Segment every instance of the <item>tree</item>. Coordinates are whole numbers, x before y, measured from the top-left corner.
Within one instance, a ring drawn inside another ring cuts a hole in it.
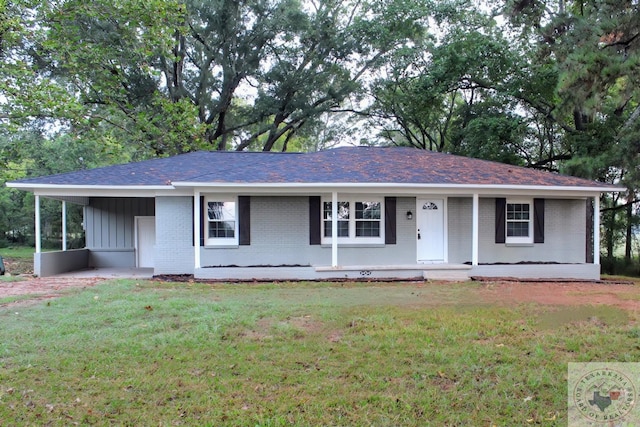
[[[61,3],[22,5],[38,36],[25,41],[24,64],[35,70],[28,80],[46,82],[59,97],[49,100],[49,111],[32,102],[33,94],[27,80],[15,83],[13,93],[25,92],[25,97],[13,96],[10,102],[22,106],[25,118],[45,117],[79,135],[102,133],[105,138],[127,139],[138,146],[143,155],[166,155],[204,148],[225,149],[245,149],[261,141],[261,149],[272,150],[280,140],[279,146],[286,148],[294,136],[326,113],[339,112],[344,101],[358,92],[364,77],[388,58],[389,52],[419,35],[422,30],[421,4],[405,0],[347,1],[327,0],[303,3],[297,0],[227,0],[209,1],[189,0],[183,4],[173,0],[153,0],[92,1],[67,0]]]
[[[460,6],[470,6],[470,2],[442,2],[434,14],[438,19],[439,35],[424,40],[423,44],[396,53],[396,59],[384,77],[380,78],[373,87],[374,102],[368,113],[380,128],[382,137],[396,144],[406,144],[425,149],[441,151],[446,150],[468,155],[516,162],[520,153],[514,150],[508,155],[494,155],[493,150],[502,151],[511,145],[520,143],[525,133],[520,118],[511,113],[514,103],[506,94],[509,77],[518,65],[517,55],[509,49],[509,44],[494,27],[492,17],[479,12],[460,12]],[[481,136],[498,130],[492,148],[487,146]]]

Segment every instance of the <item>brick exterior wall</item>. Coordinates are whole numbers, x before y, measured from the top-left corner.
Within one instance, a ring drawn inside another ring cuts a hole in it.
[[[193,228],[192,197],[156,197],[156,237],[154,274],[193,274],[194,268]]]
[[[308,197],[251,197],[251,245],[220,248],[196,246],[201,252],[201,266],[281,266],[329,266],[331,262],[331,245],[309,245],[309,232]],[[583,200],[563,200],[547,199],[545,207],[545,243],[522,246],[513,246],[494,243],[494,198],[480,198],[479,263],[516,263],[521,261],[542,262],[583,263],[585,239],[585,205]],[[192,197],[156,197],[156,261],[155,274],[191,274],[194,270],[194,248],[192,244]],[[397,244],[365,247],[339,247],[339,265],[399,265],[416,264],[416,203],[413,197],[397,198]],[[452,198],[447,202],[448,251],[449,263],[463,263],[471,260],[471,198]],[[405,214],[409,210],[413,212],[413,220],[407,220]]]
[[[326,266],[331,264],[331,245],[309,245],[309,216],[308,197],[251,197],[251,245],[232,248],[218,248],[206,247],[201,250],[201,266],[254,265],[279,265]],[[398,198],[396,207],[397,215],[397,244],[366,247],[340,247],[339,252],[339,265],[365,264],[400,264],[415,263],[415,218],[411,221],[406,220],[406,210],[415,211],[415,198]]]
[[[551,262],[568,263],[585,263],[586,225],[585,200],[561,199],[545,199],[545,243],[524,245],[495,244],[495,198],[481,198],[479,208],[479,263]],[[449,261],[453,263],[471,262],[471,244],[472,198],[449,198],[448,224],[449,230]]]
[[[331,264],[331,247],[327,245],[309,245],[309,226],[308,197],[297,197],[251,197],[251,244],[247,246],[217,248],[211,247],[197,247],[201,252],[201,266],[296,265],[326,266]],[[194,256],[192,242],[192,197],[156,197],[156,257],[155,274],[192,274],[194,270]],[[339,251],[339,263],[343,265],[366,264],[377,264],[386,265],[415,263],[416,256],[415,231],[415,198],[397,198],[397,244],[372,247],[341,247]],[[414,218],[410,220],[405,219],[407,210],[414,212]]]

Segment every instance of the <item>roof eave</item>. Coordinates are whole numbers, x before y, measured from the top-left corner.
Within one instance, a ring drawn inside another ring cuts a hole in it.
[[[175,188],[173,185],[87,185],[55,184],[25,183],[17,182],[7,182],[6,187],[24,190],[39,190],[58,189],[81,190],[148,190],[152,191],[161,190],[169,190]]]
[[[445,184],[413,183],[354,183],[345,182],[333,183],[329,182],[313,183],[238,183],[216,182],[172,182],[174,188],[182,188],[186,187],[197,188],[209,188],[213,187],[222,188],[263,188],[272,189],[295,188],[303,189],[334,188],[396,188],[419,189],[459,189],[482,190],[520,190],[543,191],[564,191],[592,193],[617,192],[626,191],[625,187],[593,186],[560,186],[538,185],[519,185],[511,184],[507,185],[485,184]]]
[[[7,187],[33,192],[37,195],[48,196],[78,195],[92,197],[153,197],[157,195],[179,195],[192,194],[193,190],[210,190],[226,192],[250,190],[256,193],[263,193],[294,192],[301,195],[304,191],[312,191],[316,193],[335,190],[353,192],[364,192],[371,193],[377,190],[388,190],[404,194],[429,191],[436,193],[455,195],[478,193],[482,195],[491,194],[524,194],[528,192],[543,195],[549,194],[573,196],[591,196],[602,193],[627,191],[624,187],[523,185],[467,184],[386,183],[352,183],[348,182],[332,183],[328,182],[316,183],[240,183],[218,182],[175,182],[170,185],[130,185],[126,186],[108,185],[69,185],[8,182]]]

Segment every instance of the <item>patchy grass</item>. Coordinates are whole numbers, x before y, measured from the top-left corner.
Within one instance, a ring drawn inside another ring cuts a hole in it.
[[[7,273],[13,276],[24,274],[33,274],[33,256],[35,249],[31,247],[17,246],[12,246],[5,248],[0,248],[0,254],[3,258]]]
[[[363,284],[289,283],[217,285],[116,281],[88,289],[71,291],[61,298],[22,307],[0,308],[0,418],[10,425],[118,424],[283,426],[288,425],[417,425],[567,425],[566,363],[574,361],[637,361],[640,357],[638,316],[613,307],[559,307],[530,304],[510,306],[481,303],[477,296],[478,284]]]
[[[25,277],[20,276],[2,275],[4,276],[0,276],[0,283],[5,282],[15,282],[27,280]]]
[[[0,297],[0,306],[8,305],[9,304],[24,301],[30,301],[34,299],[33,295],[14,295],[16,296]]]

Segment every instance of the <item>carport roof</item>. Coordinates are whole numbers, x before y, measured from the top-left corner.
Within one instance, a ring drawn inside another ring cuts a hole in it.
[[[102,187],[165,187],[197,185],[264,184],[282,185],[309,184],[417,184],[467,186],[515,186],[568,187],[607,191],[615,191],[621,188],[612,185],[570,176],[483,160],[404,147],[342,147],[323,151],[308,153],[242,152],[202,151],[162,158],[54,175],[19,180],[8,185],[26,190],[52,186],[59,187],[93,186]]]

